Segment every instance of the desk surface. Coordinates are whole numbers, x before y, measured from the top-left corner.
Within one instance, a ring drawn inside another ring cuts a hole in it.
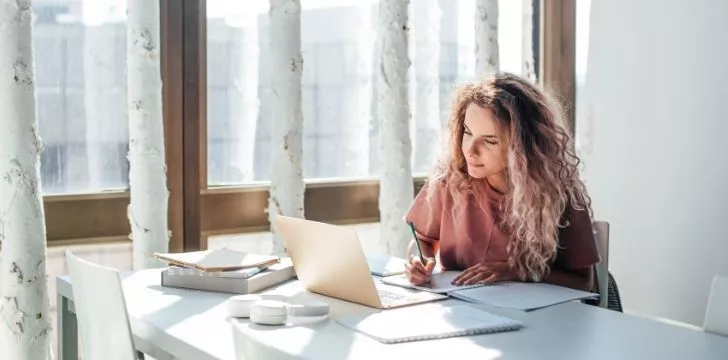
[[[245,320],[227,318],[225,300],[231,295],[160,287],[159,269],[126,274],[123,281],[127,306],[134,336],[176,358],[205,360],[234,359],[237,350],[248,359],[382,359],[395,358],[440,359],[455,355],[462,358],[535,359],[728,359],[728,338],[574,302],[525,313],[525,312],[484,308],[489,311],[524,321],[526,328],[512,332],[399,344],[386,345],[343,327],[331,319],[295,326],[273,327],[250,324]],[[330,303],[332,316],[357,312],[373,312],[378,310],[302,291],[298,282],[294,281],[270,290],[289,295],[316,298]],[[67,277],[58,277],[58,293],[72,299],[72,290]],[[442,307],[461,301],[453,299],[439,302]]]

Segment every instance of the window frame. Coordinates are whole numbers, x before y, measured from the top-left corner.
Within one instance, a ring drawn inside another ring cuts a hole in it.
[[[539,55],[540,59],[540,83],[554,94],[562,103],[564,107],[566,125],[571,134],[575,134],[575,130],[576,56],[576,0],[551,1],[545,0],[535,0],[540,2],[540,19],[541,27]]]
[[[269,229],[267,211],[268,183],[219,187],[207,187],[207,155],[206,0],[160,0],[162,68],[165,138],[169,203],[169,227],[172,233],[170,251],[189,251],[207,248],[208,236],[265,231]],[[63,246],[71,244],[96,244],[129,240],[130,229],[126,213],[129,202],[129,190],[87,194],[43,195],[48,246]],[[534,0],[535,17],[539,23],[534,32],[538,34],[537,63],[540,83],[554,92],[565,104],[568,128],[574,130],[575,68],[575,0],[552,1]],[[374,177],[361,179],[352,178],[306,181],[305,212],[307,218],[337,224],[379,222],[378,198],[379,181]],[[416,192],[424,184],[424,176],[413,178]]]

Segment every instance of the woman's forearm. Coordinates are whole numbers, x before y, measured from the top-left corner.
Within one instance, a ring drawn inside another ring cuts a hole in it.
[[[593,291],[593,275],[591,267],[583,270],[568,271],[557,269],[552,269],[548,276],[543,281],[547,283],[584,291]]]

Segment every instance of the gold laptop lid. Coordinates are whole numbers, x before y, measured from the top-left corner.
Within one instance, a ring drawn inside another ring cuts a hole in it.
[[[364,254],[355,231],[350,228],[301,219],[277,215],[276,220],[281,237],[293,262],[295,271],[299,280],[306,290],[328,296],[377,308],[381,308],[382,304],[376,289]]]

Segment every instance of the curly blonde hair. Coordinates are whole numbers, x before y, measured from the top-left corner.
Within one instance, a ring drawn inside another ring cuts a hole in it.
[[[559,247],[558,236],[559,228],[569,225],[564,216],[567,206],[577,210],[587,209],[591,216],[591,202],[583,182],[579,179],[578,168],[580,161],[575,152],[569,132],[563,127],[561,106],[543,91],[520,77],[505,73],[498,73],[481,82],[462,86],[456,92],[449,121],[450,133],[443,156],[435,167],[428,180],[429,194],[434,194],[434,186],[444,185],[454,199],[453,216],[471,193],[482,206],[485,194],[472,184],[474,180],[469,177],[462,147],[465,113],[468,106],[474,104],[491,110],[497,119],[499,128],[505,139],[506,169],[509,186],[502,209],[501,225],[512,237],[508,249],[510,265],[517,271],[522,280],[531,279],[537,281],[548,275],[551,261],[555,258]]]

